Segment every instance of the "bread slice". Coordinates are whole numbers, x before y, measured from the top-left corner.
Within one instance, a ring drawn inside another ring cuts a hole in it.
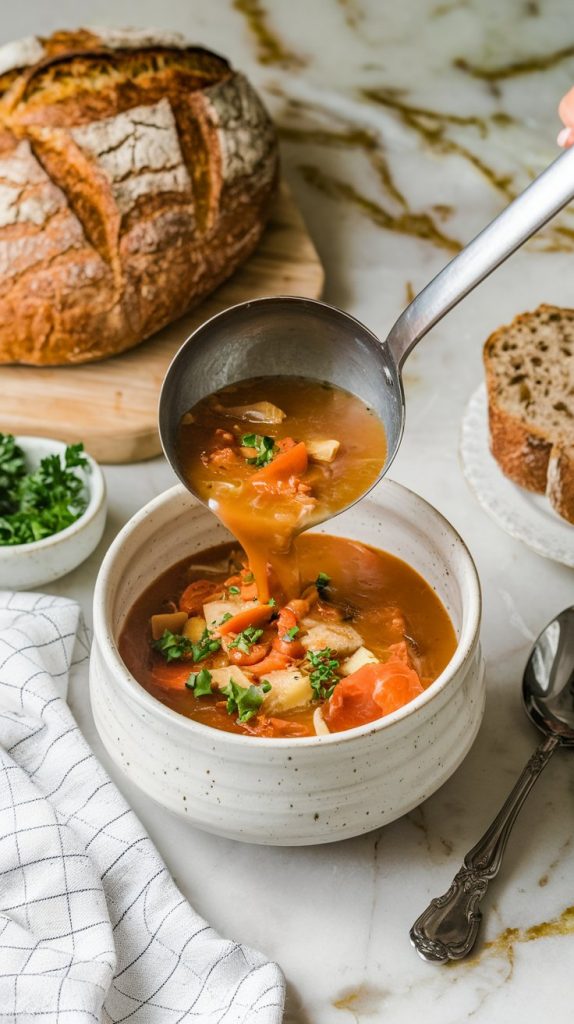
[[[486,375],[491,451],[505,474],[521,486],[538,493],[546,493],[555,510],[567,520],[574,523],[574,310],[544,305],[534,311],[517,316],[511,323],[496,330],[485,343],[483,355]]]

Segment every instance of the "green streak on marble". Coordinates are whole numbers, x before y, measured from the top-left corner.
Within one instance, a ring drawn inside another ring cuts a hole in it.
[[[477,65],[463,58],[454,59],[453,65],[457,68],[476,78],[491,82],[496,82],[503,79],[507,79],[544,71],[554,67],[574,56],[574,43],[558,50],[545,54],[535,55],[497,66],[490,67]]]
[[[407,209],[395,215],[391,213],[378,203],[359,192],[352,184],[325,173],[319,167],[307,164],[298,168],[307,184],[334,200],[343,200],[353,205],[374,224],[386,230],[408,235],[430,242],[451,252],[458,252],[461,248],[460,242],[442,233],[427,213],[416,213]]]
[[[278,34],[270,27],[268,19],[269,15],[260,0],[233,0],[233,7],[244,17],[250,30],[255,37],[258,48],[258,59],[261,64],[272,65],[278,65],[288,68],[294,68],[304,65],[305,61],[283,44]]]

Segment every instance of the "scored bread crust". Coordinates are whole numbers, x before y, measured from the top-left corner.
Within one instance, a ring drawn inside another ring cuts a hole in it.
[[[503,393],[494,368],[502,341],[517,334],[517,328],[529,327],[542,321],[545,326],[550,322],[562,320],[572,325],[572,334],[574,339],[574,310],[545,305],[541,305],[537,310],[519,315],[511,323],[496,330],[486,341],[483,352],[488,399],[488,418],[491,451],[505,475],[521,486],[533,492],[546,494],[557,513],[570,522],[574,522],[574,444],[564,437],[557,436],[557,431],[549,425],[547,430],[532,422],[527,410],[518,415],[505,406],[508,388]],[[554,398],[559,402],[570,396],[558,394]]]
[[[74,32],[57,32],[46,39],[27,39],[0,49],[0,363],[57,364],[85,362],[113,355],[132,347],[198,303],[232,273],[254,251],[264,229],[278,181],[278,148],[275,132],[265,108],[245,77],[233,70],[225,59],[188,43],[179,36],[122,30],[80,29]]]

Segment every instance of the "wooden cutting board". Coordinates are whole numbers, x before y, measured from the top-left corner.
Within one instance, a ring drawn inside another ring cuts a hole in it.
[[[0,367],[0,431],[18,434],[49,436],[69,442],[83,441],[86,448],[97,460],[106,463],[132,462],[156,456],[161,450],[157,428],[157,402],[164,374],[175,352],[195,327],[227,306],[252,298],[276,294],[291,294],[317,298],[321,295],[324,278],[323,268],[300,213],[286,185],[282,184],[268,227],[256,252],[232,277],[198,307],[131,351],[101,362],[70,367]]]

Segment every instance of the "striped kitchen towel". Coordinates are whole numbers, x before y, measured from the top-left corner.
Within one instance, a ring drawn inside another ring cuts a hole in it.
[[[220,938],[183,898],[143,828],[88,747],[65,701],[71,672],[87,673],[88,643],[77,603],[48,595],[0,592],[0,1024],[121,1024],[175,1024],[181,1022],[215,1024],[278,1024],[282,1016],[284,984],[279,968],[248,947]]]

